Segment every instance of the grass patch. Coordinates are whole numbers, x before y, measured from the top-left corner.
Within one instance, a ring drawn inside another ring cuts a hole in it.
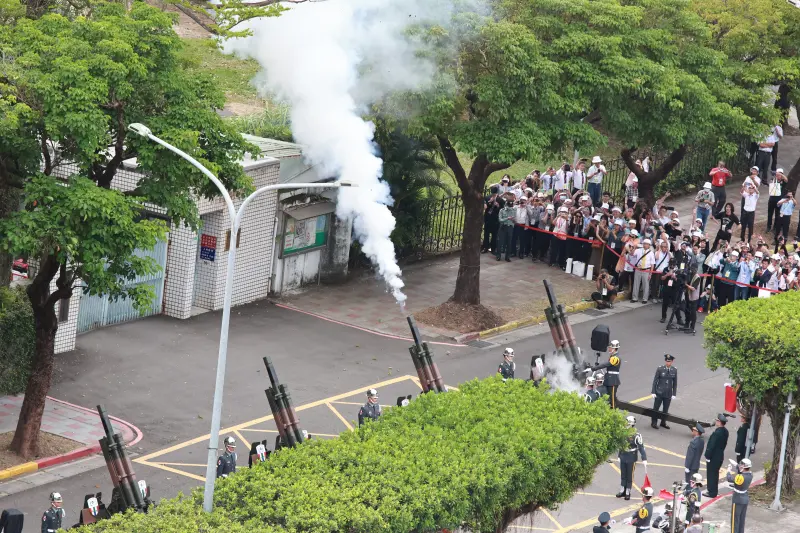
[[[259,70],[259,64],[254,60],[244,60],[231,55],[224,54],[218,49],[214,40],[210,38],[184,38],[182,48],[178,54],[190,70],[211,76],[219,87],[225,94],[228,100],[242,102],[251,102],[260,99],[254,87],[250,82]]]

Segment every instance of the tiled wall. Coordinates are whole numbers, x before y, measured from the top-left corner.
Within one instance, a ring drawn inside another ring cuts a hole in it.
[[[185,225],[177,226],[173,224],[170,230],[167,257],[163,303],[164,314],[175,318],[186,319],[191,316],[194,289],[195,259],[197,255],[198,241],[197,235],[192,229]]]
[[[67,320],[59,323],[55,338],[55,353],[57,354],[72,351],[75,347],[76,334],[82,288],[77,280],[72,296],[69,300],[69,306]],[[56,288],[55,279],[51,282],[51,292],[57,289]],[[56,314],[59,315],[61,302],[56,303]]]

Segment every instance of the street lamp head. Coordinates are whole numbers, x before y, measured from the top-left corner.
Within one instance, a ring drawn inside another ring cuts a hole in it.
[[[342,179],[336,182],[339,186],[340,187],[357,187],[359,186],[355,183],[349,180],[345,179]]]
[[[150,136],[152,132],[148,127],[140,123],[133,123],[128,126],[129,130],[141,136],[146,138]]]

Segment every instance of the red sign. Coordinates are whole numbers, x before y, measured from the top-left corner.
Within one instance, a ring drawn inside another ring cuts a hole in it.
[[[205,248],[216,249],[217,245],[217,238],[211,235],[201,234],[201,247]]]

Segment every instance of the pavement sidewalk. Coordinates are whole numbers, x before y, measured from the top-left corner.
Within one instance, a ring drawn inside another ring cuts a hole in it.
[[[63,455],[38,459],[0,471],[0,493],[8,492],[6,480],[24,474],[35,472],[42,469],[95,454],[100,451],[99,439],[104,436],[102,424],[96,411],[47,396],[41,430],[56,435],[81,443],[84,445]],[[0,433],[13,432],[16,428],[24,396],[0,396]],[[109,419],[115,431],[120,433],[128,447],[137,443],[142,439],[142,432],[133,425],[110,415]]]

